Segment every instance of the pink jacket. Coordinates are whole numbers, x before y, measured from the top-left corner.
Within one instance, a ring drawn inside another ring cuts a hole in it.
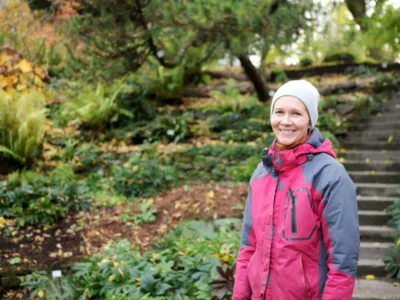
[[[274,143],[251,177],[248,197],[245,209],[240,249],[238,254],[234,288],[232,300],[250,299],[255,300],[292,300],[296,299],[351,300],[359,254],[359,237],[356,195],[356,188],[343,166],[336,159],[330,142],[321,136],[318,129],[314,129],[307,142],[293,149],[276,153]]]

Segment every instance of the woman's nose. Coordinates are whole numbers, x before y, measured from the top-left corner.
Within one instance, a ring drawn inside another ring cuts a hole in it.
[[[290,115],[286,114],[283,116],[283,118],[281,122],[282,123],[286,124],[290,124],[291,122]]]

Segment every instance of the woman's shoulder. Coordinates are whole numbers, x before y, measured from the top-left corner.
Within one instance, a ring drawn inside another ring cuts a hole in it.
[[[319,153],[314,155],[312,159],[307,163],[303,165],[303,170],[305,174],[312,175],[310,174],[317,175],[321,175],[326,176],[331,178],[343,176],[347,176],[347,172],[343,165],[334,157],[327,153]]]

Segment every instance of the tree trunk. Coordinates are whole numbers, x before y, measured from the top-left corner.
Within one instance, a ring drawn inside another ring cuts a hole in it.
[[[360,27],[362,31],[366,31],[366,27],[364,22],[364,18],[366,14],[366,5],[365,0],[345,0],[347,8],[348,8],[352,15],[355,21]]]
[[[366,13],[366,1],[364,0],[345,0],[347,7],[351,13],[356,23],[359,25],[362,32],[366,32],[368,29],[366,21],[365,23]],[[380,49],[372,47],[368,47],[368,54],[373,58],[378,61],[382,61],[382,54]],[[386,1],[378,0],[375,8],[377,11],[381,10],[382,5]]]
[[[240,55],[236,56],[238,57],[247,76],[252,83],[256,92],[258,99],[262,102],[266,102],[269,98],[267,85],[264,79],[259,73],[254,65],[253,65],[248,56],[244,55]]]

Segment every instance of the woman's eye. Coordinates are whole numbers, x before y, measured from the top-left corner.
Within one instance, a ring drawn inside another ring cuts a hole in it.
[[[280,111],[276,111],[275,114],[282,114],[284,112]]]
[[[295,115],[300,116],[301,116],[301,113],[297,112],[294,112]]]

